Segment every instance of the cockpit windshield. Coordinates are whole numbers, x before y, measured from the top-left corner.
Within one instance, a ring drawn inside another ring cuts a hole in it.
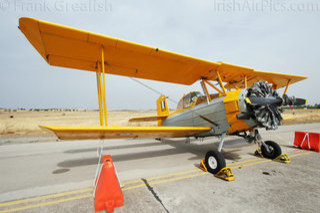
[[[189,108],[194,101],[196,101],[196,97],[201,97],[202,95],[201,93],[197,91],[192,91],[194,92],[191,92],[185,95],[179,102],[177,106],[177,109],[182,109]]]

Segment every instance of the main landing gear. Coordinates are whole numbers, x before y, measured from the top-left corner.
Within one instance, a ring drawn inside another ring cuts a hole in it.
[[[261,148],[261,152],[264,158],[273,159],[274,159],[281,155],[282,153],[280,146],[275,142],[273,141],[266,141],[262,143]]]
[[[247,142],[251,143],[253,142],[257,144],[260,148],[256,150],[255,154],[261,157],[277,161],[284,163],[289,163],[291,162],[289,158],[285,153],[283,155],[281,148],[276,142],[272,141],[263,141],[261,136],[257,129],[254,129],[248,136],[244,131],[244,134],[236,134],[239,136],[245,138]]]
[[[215,150],[211,150],[207,152],[205,158],[205,165],[208,171],[209,172],[213,174],[217,174],[219,171],[225,167],[226,167],[226,163],[224,157],[221,153],[221,152]]]
[[[207,152],[205,157],[206,158],[201,161],[200,168],[215,175],[217,177],[225,180],[230,181],[234,180],[234,176],[231,170],[231,168],[227,167],[226,166],[226,162],[224,157],[221,152],[226,134],[225,133],[221,135],[221,137],[219,145],[218,150],[211,150]]]
[[[226,134],[225,133],[221,135],[221,136],[219,145],[218,150],[211,150],[206,153],[205,160],[205,165],[208,171],[209,172],[213,174],[217,174],[222,168],[226,167],[226,162],[221,152]]]
[[[263,141],[261,136],[258,130],[256,129],[253,131],[252,131],[250,135],[246,137],[247,141],[250,142],[254,141],[260,147],[260,151],[263,157],[269,159],[275,159],[282,154],[282,152],[281,148],[276,142],[272,141]]]
[[[221,178],[225,180],[233,180],[234,178],[233,174],[230,168],[226,167],[226,162],[224,157],[221,152],[226,134],[225,133],[221,135],[219,146],[217,150],[211,150],[207,152],[205,158],[201,161],[200,168],[215,175],[217,177]],[[276,142],[272,141],[263,141],[262,138],[257,129],[254,129],[249,135],[245,132],[242,134],[238,133],[235,135],[242,137],[249,143],[255,142],[261,148],[256,151],[261,157],[285,163],[289,163],[290,161],[289,157],[285,154],[283,154],[280,146]]]

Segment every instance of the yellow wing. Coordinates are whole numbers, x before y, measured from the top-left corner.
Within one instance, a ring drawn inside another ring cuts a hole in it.
[[[81,127],[59,126],[39,126],[45,129],[54,132],[59,139],[64,140],[70,140],[93,139],[104,139],[127,138],[146,138],[169,137],[186,137],[198,134],[204,132],[210,131],[212,129],[209,127],[114,127],[116,126],[108,127],[103,126],[91,127]]]
[[[104,48],[106,72],[112,74],[175,83],[190,85],[202,78],[213,80],[217,80],[217,71],[219,71],[223,82],[229,82],[228,86],[241,86],[244,75],[248,75],[249,85],[258,80],[264,79],[274,84],[274,88],[280,88],[286,85],[288,80],[291,79],[291,84],[304,79],[307,77],[301,76],[255,71],[253,69],[220,62],[213,62],[179,54],[118,39],[73,28],[30,18],[22,17],[19,21],[19,27],[30,42],[50,65],[72,68],[90,71],[98,71],[97,63],[101,63],[101,46]]]
[[[160,119],[164,119],[168,117],[169,116],[147,116],[143,117],[137,117],[131,118],[130,117],[129,122],[145,122],[154,121],[158,121]]]

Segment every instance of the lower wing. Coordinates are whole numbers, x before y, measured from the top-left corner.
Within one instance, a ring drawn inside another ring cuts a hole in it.
[[[109,127],[103,126],[92,127],[86,126],[81,127],[63,126],[40,126],[40,127],[50,131],[54,132],[57,137],[62,140],[71,140],[94,139],[104,139],[127,138],[146,138],[169,137],[186,137],[196,135],[200,133],[206,132],[211,130],[211,127],[121,127],[113,126]]]
[[[145,117],[137,117],[129,119],[129,122],[143,122],[152,121],[156,121],[160,119],[164,119],[168,117],[169,116],[147,116]]]

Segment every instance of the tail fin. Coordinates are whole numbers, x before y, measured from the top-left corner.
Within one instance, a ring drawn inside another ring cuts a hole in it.
[[[166,98],[164,95],[161,95],[157,100],[157,116],[161,116],[163,118],[159,118],[158,121],[158,126],[162,126],[163,119],[165,119],[170,113],[167,103]]]

